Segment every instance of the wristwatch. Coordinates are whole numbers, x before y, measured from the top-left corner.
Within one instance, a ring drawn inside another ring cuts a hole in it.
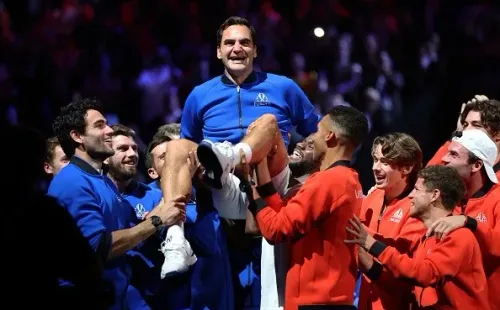
[[[153,215],[155,216],[151,216],[151,222],[157,230],[160,230],[162,226],[163,222],[159,216]]]

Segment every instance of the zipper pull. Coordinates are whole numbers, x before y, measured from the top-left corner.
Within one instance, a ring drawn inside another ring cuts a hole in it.
[[[240,93],[240,86],[238,84],[237,88],[237,92]]]

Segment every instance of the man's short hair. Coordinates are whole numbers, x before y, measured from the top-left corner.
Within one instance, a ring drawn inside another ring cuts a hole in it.
[[[440,191],[442,203],[446,210],[452,210],[463,200],[466,190],[465,184],[455,168],[439,165],[435,165],[433,166],[429,166],[423,169],[419,172],[418,177],[423,179],[423,183],[427,190],[431,191],[436,189]]]
[[[246,26],[250,31],[252,42],[254,46],[257,45],[256,31],[255,31],[254,27],[250,24],[248,20],[244,18],[236,16],[232,16],[225,20],[219,28],[217,32],[217,47],[220,47],[224,30],[225,30],[231,26],[235,25],[239,25]]]
[[[380,145],[382,154],[389,164],[399,167],[414,167],[408,177],[408,183],[412,185],[416,182],[418,173],[422,167],[422,163],[423,153],[417,141],[407,133],[394,132],[376,137],[373,143],[371,153],[372,151],[372,157],[375,153],[377,146]]]
[[[342,106],[337,106],[331,109],[328,113],[333,122],[335,128],[340,131],[339,135],[352,144],[352,146],[357,147],[366,137],[368,133],[368,123],[366,118],[363,113],[353,107],[340,105]]]
[[[467,104],[463,111],[461,115],[461,123],[464,123],[468,114],[472,111],[479,112],[481,116],[481,123],[492,137],[500,132],[500,102],[494,99],[490,99],[485,101],[479,102],[474,102]]]
[[[180,123],[170,123],[161,126],[158,128],[156,134],[155,132],[155,136],[157,135],[168,136],[172,139],[174,139],[174,136],[180,136],[180,131],[181,131],[180,127]]]
[[[136,134],[134,130],[128,127],[121,124],[114,124],[116,125],[112,125],[111,127],[113,130],[112,136],[114,137],[122,135],[130,138],[134,140],[136,139]]]
[[[101,102],[95,99],[86,98],[84,99],[79,99],[61,108],[60,114],[53,123],[53,129],[62,148],[65,154],[70,158],[75,154],[75,149],[80,145],[72,139],[70,132],[74,130],[81,134],[85,134],[85,130],[87,123],[86,118],[88,110],[96,110],[103,114],[103,108]]]
[[[57,137],[51,137],[46,140],[46,147],[45,162],[50,163],[52,163],[54,159],[56,147],[60,145],[59,141],[58,141]]]
[[[167,135],[155,134],[155,135],[148,145],[147,150],[145,157],[145,163],[146,169],[149,169],[153,167],[153,157],[152,153],[153,149],[157,147],[159,145],[165,142],[168,142],[174,139]]]

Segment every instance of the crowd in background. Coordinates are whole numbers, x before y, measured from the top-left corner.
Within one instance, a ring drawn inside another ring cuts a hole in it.
[[[426,124],[434,120],[431,116],[451,102],[459,102],[470,96],[471,90],[496,96],[494,85],[498,78],[493,75],[495,64],[484,66],[486,62],[500,53],[497,37],[500,17],[492,1],[459,1],[452,6],[440,0],[417,1],[375,0],[353,1],[332,0],[324,1],[305,0],[283,1],[216,0],[210,1],[153,0],[149,1],[128,0],[116,1],[82,0],[3,0],[0,16],[0,106],[8,122],[33,125],[47,134],[51,133],[50,124],[60,107],[76,97],[97,97],[104,103],[111,123],[122,123],[136,129],[141,150],[159,125],[179,120],[185,99],[194,86],[222,72],[222,68],[215,55],[215,29],[227,16],[240,15],[248,18],[258,32],[256,69],[290,76],[300,85],[321,113],[338,104],[349,104],[365,112],[374,135],[396,130],[404,130],[414,135],[423,146],[438,144],[445,133],[433,139]],[[314,27],[321,27],[324,31],[324,37],[314,36]],[[373,180],[362,180],[365,186]],[[463,71],[458,78],[456,68]]]

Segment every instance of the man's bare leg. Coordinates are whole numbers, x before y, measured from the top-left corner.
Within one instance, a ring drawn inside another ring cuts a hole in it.
[[[190,199],[192,188],[191,172],[187,160],[190,152],[194,152],[197,148],[197,144],[188,140],[181,139],[170,141],[167,145],[165,161],[161,175],[161,187],[165,208],[175,207],[173,202],[182,202],[187,203]],[[162,267],[161,277],[169,276],[187,271],[189,266],[196,262],[196,257],[184,236],[183,222],[168,228],[166,241],[162,245],[162,251],[165,255],[165,261]]]
[[[167,143],[165,162],[161,175],[161,187],[164,201],[167,206],[172,205],[172,202],[179,199],[183,199],[187,202],[190,198],[192,187],[191,173],[187,164],[189,152],[195,152],[198,145],[191,141],[183,139],[176,140],[173,140]]]
[[[284,144],[278,145],[283,139],[279,130],[278,124],[275,116],[271,114],[264,114],[248,127],[247,134],[240,143],[234,145],[222,143],[214,143],[205,139],[197,149],[198,158],[207,171],[208,180],[205,180],[213,187],[220,190],[224,184],[224,179],[231,170],[240,163],[240,151],[243,151],[247,162],[253,164],[260,162],[265,157],[274,149],[280,150],[279,158],[283,158],[287,164],[286,157],[286,149]],[[273,166],[272,173],[275,175],[283,170],[282,167]],[[283,155],[281,151],[285,151]]]

